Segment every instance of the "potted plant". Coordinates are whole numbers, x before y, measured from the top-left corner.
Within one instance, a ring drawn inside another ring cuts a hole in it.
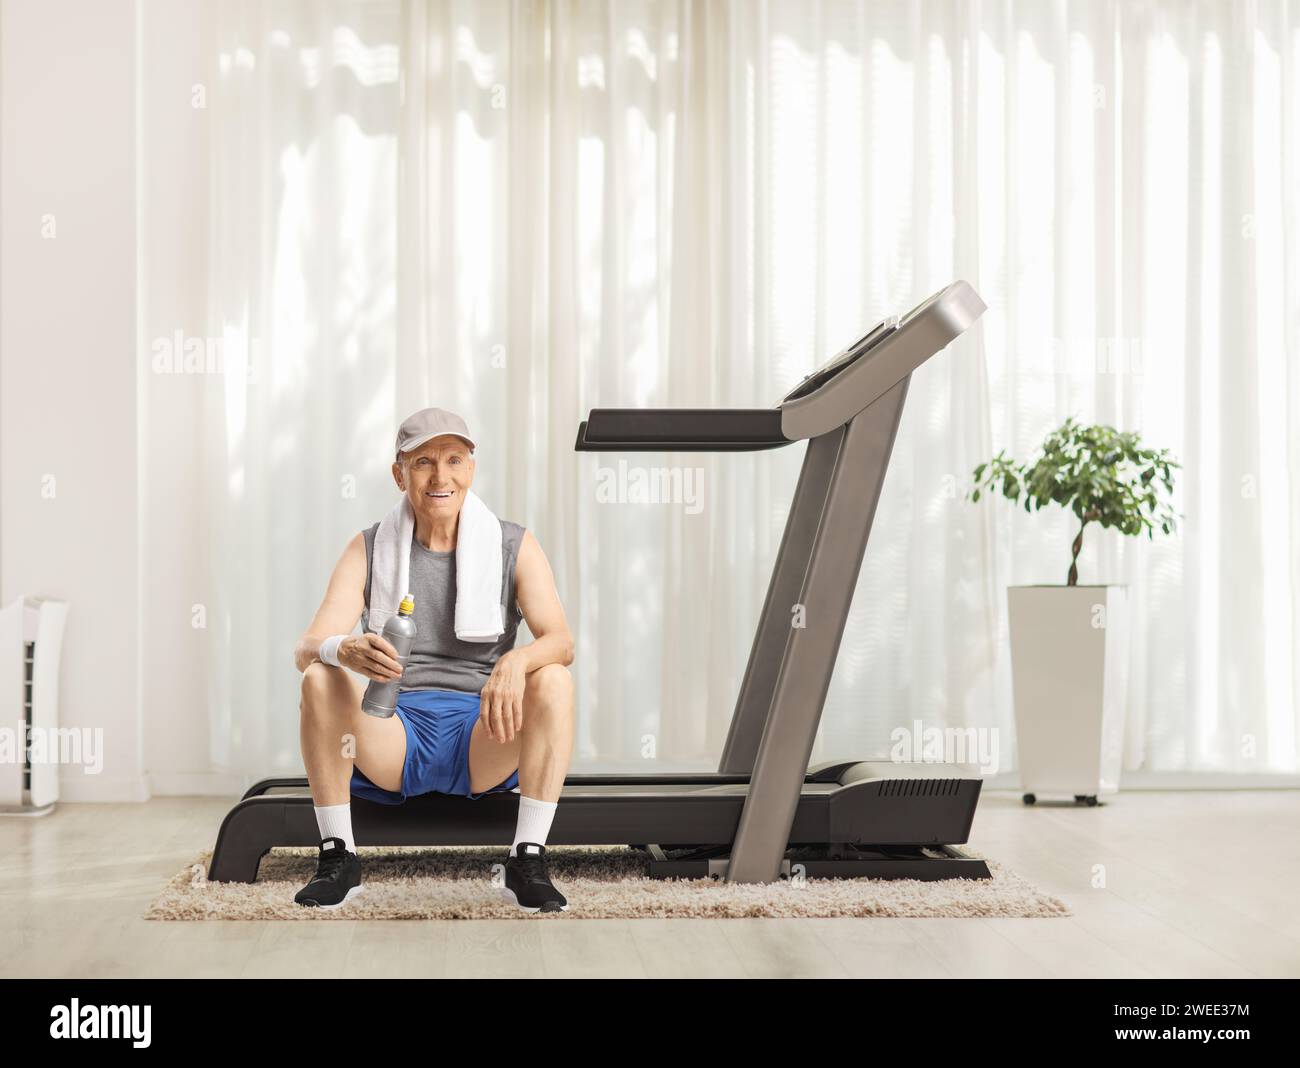
[[[1038,458],[1020,465],[1002,452],[974,469],[970,501],[997,494],[1031,513],[1053,503],[1072,512],[1080,524],[1071,546],[1070,562],[1065,585],[1010,586],[1008,593],[1014,705],[1020,770],[1025,804],[1034,804],[1038,793],[1072,795],[1075,801],[1096,806],[1099,795],[1118,790],[1125,712],[1128,616],[1123,585],[1079,585],[1078,558],[1090,523],[1131,536],[1173,533],[1176,515],[1172,507],[1173,471],[1181,467],[1166,451],[1144,448],[1137,432],[1122,433],[1108,426],[1084,426],[1070,418],[1045,438]]]

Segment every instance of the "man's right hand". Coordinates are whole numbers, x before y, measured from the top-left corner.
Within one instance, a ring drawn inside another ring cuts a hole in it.
[[[395,648],[382,636],[368,632],[358,636],[349,636],[339,645],[338,660],[341,665],[372,680],[386,682],[401,677],[402,671]]]

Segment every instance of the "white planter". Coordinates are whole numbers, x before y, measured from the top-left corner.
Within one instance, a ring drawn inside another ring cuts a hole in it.
[[[1021,586],[1008,589],[1014,703],[1020,776],[1025,795],[1093,798],[1118,791],[1126,707],[1128,656],[1128,615],[1124,586]]]

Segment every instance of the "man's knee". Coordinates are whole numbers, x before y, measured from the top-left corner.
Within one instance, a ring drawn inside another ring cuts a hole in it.
[[[337,692],[337,679],[332,674],[343,670],[318,661],[308,665],[303,674],[300,687],[300,709],[304,715],[333,714],[334,696]]]
[[[565,666],[558,664],[550,664],[539,668],[528,676],[526,698],[549,710],[567,712],[571,710],[574,687],[571,675]]]

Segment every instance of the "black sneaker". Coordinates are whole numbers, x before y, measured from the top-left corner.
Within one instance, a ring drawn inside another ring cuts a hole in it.
[[[330,909],[338,908],[361,892],[361,865],[357,855],[347,850],[342,838],[330,837],[321,842],[316,873],[310,882],[294,896],[295,903],[303,906]]]
[[[535,843],[520,843],[516,855],[506,860],[504,895],[521,909],[530,912],[556,912],[567,911],[568,901],[553,885],[548,874],[545,847]]]

